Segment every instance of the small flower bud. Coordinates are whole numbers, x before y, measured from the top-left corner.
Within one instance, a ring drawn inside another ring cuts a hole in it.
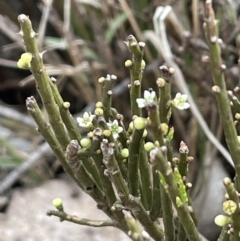
[[[176,203],[177,207],[179,207],[183,206],[183,203],[179,197],[177,195],[176,199]]]
[[[103,109],[101,108],[96,108],[94,112],[96,114],[94,115],[101,116],[103,115]]]
[[[130,132],[132,132],[134,128],[133,123],[134,122],[130,122],[128,130]]]
[[[101,102],[97,102],[96,104],[96,108],[103,108],[103,103]]]
[[[166,135],[168,132],[168,125],[165,123],[161,123],[160,125],[160,129],[163,135]]]
[[[230,200],[228,200],[224,202],[223,205],[223,209],[226,214],[231,215],[234,213],[235,213],[237,206],[237,205],[234,201]]]
[[[163,88],[165,86],[166,82],[163,78],[158,78],[156,82],[158,87],[161,88]]]
[[[63,108],[68,109],[69,109],[70,105],[70,103],[68,102],[64,102],[63,104]]]
[[[226,225],[230,222],[231,219],[228,217],[224,215],[217,215],[214,220],[215,224],[218,226],[222,227]]]
[[[125,67],[129,67],[128,68],[132,66],[132,61],[130,60],[126,60],[125,63]]]
[[[238,120],[240,120],[240,113],[236,113],[235,115],[235,119]]]
[[[63,211],[63,206],[62,199],[60,198],[57,198],[53,199],[52,203],[56,208],[57,209],[60,211]]]
[[[91,142],[90,139],[86,138],[84,138],[80,140],[80,143],[83,148],[85,148],[89,146]]]
[[[146,137],[148,133],[146,129],[144,129],[143,136],[141,137],[145,138]]]
[[[126,148],[125,148],[121,150],[121,156],[124,158],[128,158],[129,154],[129,150]]]
[[[212,91],[215,93],[220,93],[221,91],[220,87],[216,85],[212,86]]]
[[[146,65],[146,63],[143,59],[141,63],[141,69],[145,69]]]
[[[112,133],[111,130],[105,130],[104,129],[103,134],[105,137],[110,137]]]
[[[148,142],[144,144],[144,147],[147,152],[150,152],[155,146],[152,142]]]
[[[30,53],[23,53],[17,63],[17,66],[22,69],[28,69],[31,67],[31,63],[30,65],[32,58],[32,54]]]
[[[135,118],[133,122],[134,128],[136,128],[138,130],[144,129],[146,126],[146,122],[145,118],[140,117],[136,117],[138,118]]]
[[[99,85],[100,84],[104,83],[105,79],[104,77],[100,77],[98,80]]]

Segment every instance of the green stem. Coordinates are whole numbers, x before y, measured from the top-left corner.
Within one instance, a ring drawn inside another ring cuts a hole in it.
[[[115,150],[111,147],[111,143],[108,143],[108,142],[105,138],[101,143],[100,147],[103,155],[103,162],[106,167],[108,171],[108,176],[109,174],[110,179],[114,184],[116,188],[118,194],[120,198],[124,204],[128,203],[129,199],[129,190],[126,182],[123,177],[117,162],[115,158],[114,151]]]
[[[177,183],[174,177],[172,168],[169,166],[168,162],[164,156],[162,152],[166,152],[166,147],[162,147],[156,151],[155,154],[155,158],[154,156],[157,165],[168,187],[169,194],[177,212],[179,219],[181,222],[185,230],[188,237],[191,241],[200,241],[196,227],[188,209],[187,205],[185,204],[183,200],[181,200],[181,195],[178,188]]]
[[[74,216],[64,212],[60,211],[53,210],[49,210],[47,213],[48,216],[54,216],[59,217],[61,221],[67,221],[81,225],[89,226],[94,227],[106,227],[110,226],[114,227],[115,225],[113,221],[109,220],[93,220],[82,218],[80,218],[74,215]]]
[[[224,70],[225,66],[222,65],[221,53],[221,49],[218,40],[218,32],[217,21],[215,18],[214,13],[211,2],[207,1],[205,5],[206,21],[204,26],[206,34],[206,38],[208,42],[210,58],[212,75],[215,86],[213,87],[213,91],[216,95],[217,102],[218,104],[218,108],[222,123],[224,131],[227,144],[232,158],[235,165],[236,173],[236,180],[235,184],[239,192],[240,188],[240,177],[239,179],[240,171],[240,158],[239,160],[240,152],[240,145],[237,139],[237,133],[234,124],[231,109],[228,98],[226,89],[226,85],[224,75]]]
[[[240,224],[239,219],[240,215],[239,198],[238,194],[230,178],[224,178],[224,180],[223,182],[229,196],[229,200],[232,200],[236,205],[236,210],[232,213],[231,218],[232,216],[232,222],[233,230],[234,240],[236,241],[240,241],[239,232],[240,234]]]
[[[152,168],[153,186],[153,196],[152,207],[149,214],[152,221],[154,221],[158,218],[162,216],[162,209],[161,202],[160,187],[159,176],[157,172],[157,165],[154,165]]]
[[[139,44],[134,36],[130,35],[129,35],[127,39],[128,40],[127,45],[132,54],[133,54],[132,59],[132,66],[128,69],[130,69],[130,75],[131,81],[130,96],[131,104],[132,116],[135,115],[140,116],[142,115],[141,110],[138,106],[136,100],[138,98],[140,98],[141,94],[141,87],[143,71],[145,67],[145,65],[146,64],[142,65],[143,59],[143,46],[139,45]]]
[[[170,241],[175,240],[175,232],[173,220],[173,212],[171,199],[170,199],[167,188],[165,190],[165,186],[161,185],[160,184],[161,198],[162,211],[163,217],[163,221],[165,229],[165,239],[166,241]]]
[[[143,127],[142,129],[138,130],[139,129],[134,129],[133,134],[132,134],[129,146],[129,150],[128,167],[128,181],[130,194],[131,194],[136,197],[139,197],[139,153],[139,149],[141,142],[144,129]]]
[[[114,76],[116,78],[113,78],[108,74],[106,78],[104,80],[102,84],[103,84],[102,91],[103,91],[102,96],[103,94],[103,103],[104,117],[106,121],[110,121],[111,112],[112,100],[112,87],[113,79],[117,78]]]
[[[143,226],[150,236],[156,240],[160,240],[158,241],[164,240],[164,233],[160,226],[156,223],[158,222],[153,222],[150,218],[147,212],[144,208],[140,200],[139,199],[132,196],[130,196],[130,202],[127,207],[130,208],[135,216]]]
[[[21,13],[18,18],[21,28],[20,32],[23,38],[26,47],[26,51],[32,54],[31,67],[30,69],[35,79],[36,83],[36,87],[48,114],[49,119],[50,123],[59,142],[64,150],[70,141],[70,139],[67,134],[63,123],[61,117],[59,109],[55,101],[50,85],[51,80],[47,74],[45,68],[43,64],[42,57],[38,50],[37,43],[36,38],[35,40],[36,33],[33,31],[31,22],[27,16]]]
[[[56,80],[53,78],[52,77],[50,83],[49,81],[52,91],[53,95],[57,105],[59,106],[60,114],[65,125],[69,133],[70,138],[73,140],[77,140],[80,145],[80,141],[82,138],[75,121],[72,116],[69,110],[70,104],[69,102],[64,102],[59,92],[56,84]]]
[[[148,162],[147,154],[144,148],[144,144],[145,143],[141,142],[139,153],[139,164],[140,178],[142,186],[141,199],[144,206],[146,210],[150,210],[152,206],[153,194],[153,187],[151,178],[152,172],[151,174],[150,166]]]
[[[28,97],[26,101],[26,104],[28,111],[38,125],[38,129],[42,135],[48,143],[56,156],[62,165],[65,171],[74,179],[74,174],[72,170],[69,166],[65,159],[64,154],[64,153],[58,140],[53,131],[52,127],[47,122],[44,117],[34,97]]]

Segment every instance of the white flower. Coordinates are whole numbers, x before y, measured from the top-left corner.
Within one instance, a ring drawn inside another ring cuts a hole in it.
[[[187,101],[188,96],[185,94],[177,93],[175,97],[172,101],[173,106],[178,109],[181,110],[187,109],[191,106],[190,105]]]
[[[116,120],[112,121],[114,122],[107,123],[108,126],[112,132],[114,139],[117,139],[119,135],[119,132],[120,134],[123,130],[124,129],[120,126],[118,126],[118,121]]]
[[[144,93],[144,98],[137,98],[136,101],[138,105],[139,108],[142,108],[150,106],[154,104],[155,102],[154,100],[156,95],[155,91],[150,91],[152,92],[145,90]]]
[[[92,126],[92,121],[95,116],[96,115],[93,115],[89,112],[90,113],[86,112],[83,114],[83,118],[79,117],[77,117],[77,121],[79,125],[79,126],[83,127],[88,128]]]

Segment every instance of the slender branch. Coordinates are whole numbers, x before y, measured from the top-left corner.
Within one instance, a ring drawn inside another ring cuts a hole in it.
[[[142,141],[142,137],[145,125],[142,125],[143,128],[137,129],[135,128],[131,137],[130,143],[129,146],[129,150],[128,169],[128,181],[130,194],[131,194],[136,197],[140,196],[139,195],[139,173],[138,169],[139,165],[139,147]],[[134,121],[135,122],[139,119],[140,123],[141,121],[141,119],[140,118],[136,118]]]
[[[144,238],[142,234],[141,230],[138,226],[138,223],[136,221],[129,212],[123,210],[128,227],[130,231],[129,235],[132,239],[133,240],[140,241],[144,241]]]
[[[56,79],[52,78],[51,79],[50,83],[49,81],[52,91],[53,95],[57,105],[59,106],[60,114],[65,125],[69,133],[69,135],[72,140],[74,139],[78,140],[79,144],[82,138],[75,121],[72,116],[69,110],[70,104],[69,102],[64,102],[58,90],[56,83]]]
[[[225,80],[224,75],[224,71],[225,67],[222,63],[221,54],[221,50],[218,39],[218,25],[217,27],[218,22],[215,18],[211,0],[207,0],[205,6],[206,21],[204,25],[206,36],[207,41],[208,41],[210,57],[211,64],[211,68],[213,79],[215,86],[213,86],[213,91],[215,94],[217,100],[219,112],[223,126],[224,131],[227,144],[232,158],[235,165],[236,173],[236,180],[235,184],[239,192],[240,189],[240,162],[239,158],[240,154],[240,144],[237,139],[237,133],[234,124],[231,109],[228,98],[227,93]]]
[[[74,216],[61,211],[51,210],[50,209],[47,213],[48,216],[55,216],[60,218],[60,221],[67,221],[81,225],[89,226],[94,227],[105,227],[110,226],[114,227],[115,226],[113,221],[109,220],[94,220],[82,218],[80,218],[74,215]]]
[[[48,143],[56,156],[62,165],[65,171],[75,180],[74,175],[72,170],[67,163],[65,159],[63,151],[59,142],[53,131],[52,127],[47,122],[38,106],[38,105],[34,97],[28,97],[26,101],[26,104],[28,111],[38,125],[38,128],[42,135]]]
[[[160,186],[161,196],[160,194],[161,198],[162,211],[163,221],[165,229],[166,237],[166,241],[170,241],[175,240],[175,231],[173,221],[173,214],[172,203],[168,193],[168,189],[167,186],[163,185]]]
[[[145,67],[145,62],[143,65],[143,51],[145,44],[143,43],[138,43],[135,37],[131,35],[129,35],[127,39],[127,45],[129,49],[132,53],[133,54],[132,58],[131,65],[129,65],[131,84],[130,93],[131,107],[132,115],[142,116],[141,115],[141,111],[138,107],[136,100],[138,98],[140,98],[141,92],[141,87],[143,71]]]
[[[162,152],[166,152],[166,147],[162,146],[159,150],[158,148],[154,153],[153,160],[158,165],[158,169],[159,169],[168,187],[169,194],[177,212],[179,218],[185,230],[188,237],[191,241],[200,241],[200,240],[196,227],[185,202],[181,199],[181,195],[177,185],[177,183],[174,177],[172,168],[171,167],[168,163]]]
[[[145,208],[145,209],[149,211],[151,209],[153,200],[153,190],[152,179],[151,181],[152,174],[150,168],[150,164],[149,166],[146,150],[145,152],[143,141],[140,146],[139,155],[139,166],[141,185],[142,192],[141,190],[141,200]]]
[[[107,143],[109,142],[105,139],[103,139],[100,146],[103,156],[103,162],[107,168],[110,179],[114,184],[117,190],[118,194],[120,198],[124,204],[128,203],[129,199],[129,190],[126,182],[123,177],[117,162],[115,158],[114,151],[113,147],[111,147],[111,143]]]
[[[59,109],[54,99],[50,85],[50,79],[46,72],[45,68],[43,64],[42,57],[38,50],[36,39],[35,40],[36,33],[33,31],[31,22],[27,16],[21,13],[18,18],[21,28],[20,32],[23,38],[26,47],[26,51],[32,55],[31,65],[30,69],[34,77],[36,82],[36,86],[49,117],[49,120],[56,136],[56,137],[64,150],[68,144],[70,140],[67,134],[63,123],[60,114]]]
[[[153,198],[152,207],[149,214],[152,221],[155,221],[157,218],[162,217],[162,208],[160,190],[160,186],[159,177],[157,171],[157,165],[155,165],[152,167],[153,185]]]
[[[239,232],[240,234],[240,224],[239,220],[240,212],[239,201],[239,197],[237,192],[235,188],[233,183],[232,182],[229,178],[224,178],[224,180],[223,182],[229,196],[229,200],[231,200],[235,203],[236,207],[236,210],[231,214],[232,220],[233,231],[234,239],[236,241],[240,241]]]

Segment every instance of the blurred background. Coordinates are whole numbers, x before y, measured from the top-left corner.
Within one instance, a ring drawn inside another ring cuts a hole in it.
[[[131,33],[140,41],[146,42],[145,54],[146,68],[143,79],[143,89],[156,88],[156,79],[160,76],[159,67],[165,63],[163,51],[170,51],[174,61],[180,69],[197,106],[212,132],[221,143],[225,145],[223,133],[214,98],[211,92],[212,80],[209,64],[207,60],[208,50],[203,31],[204,13],[204,1],[200,0],[127,0],[21,0],[1,0],[0,5],[0,228],[0,241],[35,240],[75,240],[80,237],[97,240],[129,240],[127,236],[112,229],[100,231],[92,228],[84,228],[73,224],[59,223],[57,219],[44,216],[47,210],[51,207],[51,200],[58,196],[63,197],[69,210],[84,217],[100,218],[93,202],[75,187],[73,183],[64,173],[60,165],[43,139],[35,129],[35,124],[29,116],[25,106],[26,97],[33,95],[40,100],[36,92],[34,81],[29,71],[16,68],[16,63],[25,49],[19,33],[18,15],[24,13],[30,17],[34,29],[38,34],[37,39],[40,52],[44,52],[43,58],[48,74],[57,79],[57,84],[64,100],[71,103],[70,111],[75,116],[82,116],[85,110],[91,111],[94,107],[94,103],[101,100],[101,89],[97,82],[98,78],[107,74],[113,74],[117,76],[113,91],[113,105],[123,116],[127,125],[131,119],[128,90],[129,74],[123,63],[131,56],[124,42]],[[206,138],[195,117],[190,111],[174,111],[171,123],[175,128],[174,148],[177,153],[181,139],[187,144],[194,161],[190,167],[189,178],[194,187],[191,191],[195,209],[199,217],[199,230],[210,240],[215,241],[219,231],[213,221],[214,217],[221,212],[224,193],[222,180],[225,176],[234,177],[233,169]],[[227,66],[225,73],[227,86],[230,90],[239,85],[239,71],[238,62],[240,51],[240,4],[238,0],[213,0],[213,4],[219,23],[223,63]],[[167,44],[157,47],[166,32]],[[173,96],[180,90],[173,82],[172,92]],[[66,236],[66,232],[73,234]]]

